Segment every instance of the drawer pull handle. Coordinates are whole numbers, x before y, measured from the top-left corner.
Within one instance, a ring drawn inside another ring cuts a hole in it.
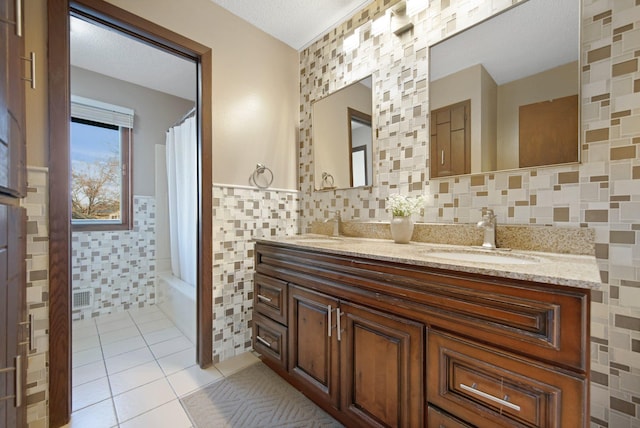
[[[273,300],[265,296],[258,294],[258,299],[264,302],[270,302]]]
[[[517,405],[511,403],[505,400],[498,398],[487,393],[481,391],[477,389],[477,385],[475,383],[471,386],[466,385],[461,383],[460,388],[473,394],[475,394],[488,400],[489,400],[516,411],[520,411],[521,407]],[[505,399],[508,399],[508,396],[505,396]]]
[[[259,336],[256,336],[256,340],[258,341],[264,345],[270,348],[271,348],[271,344],[266,340]]]
[[[332,317],[331,315],[332,311],[332,307],[331,305],[327,305],[327,315],[328,319],[327,336],[330,337],[332,336]]]

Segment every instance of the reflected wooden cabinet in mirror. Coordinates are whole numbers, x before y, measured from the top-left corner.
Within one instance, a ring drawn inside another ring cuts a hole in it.
[[[255,247],[256,263],[253,330],[253,348],[261,354],[262,361],[347,427],[534,427],[557,428],[588,426],[589,340],[590,290],[585,289],[453,271],[359,256],[348,256],[288,243],[258,240]]]
[[[430,159],[429,166],[431,178],[579,162],[580,45],[579,40],[580,0],[529,0],[521,2],[490,18],[434,44],[429,49]],[[442,116],[447,109],[453,109],[463,102],[468,103],[467,122],[463,133],[459,125],[448,130]]]

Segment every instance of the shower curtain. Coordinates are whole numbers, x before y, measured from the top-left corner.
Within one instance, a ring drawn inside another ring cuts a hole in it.
[[[166,158],[168,186],[169,221],[172,271],[175,276],[192,285],[196,285],[197,223],[197,134],[197,130],[195,117],[188,117],[181,123],[174,126],[167,131],[166,146]]]

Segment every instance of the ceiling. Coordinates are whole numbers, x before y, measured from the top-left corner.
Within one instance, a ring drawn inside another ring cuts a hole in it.
[[[297,50],[301,50],[330,29],[352,15],[373,0],[234,0],[211,0],[215,3],[232,13]]]
[[[532,66],[544,70],[578,59],[579,1],[529,0],[488,21],[491,25],[476,26],[434,46],[431,51],[431,80],[482,62],[498,84],[531,74]],[[195,101],[196,66],[193,62],[134,40],[117,32],[94,25],[76,18],[71,19],[71,65],[89,70],[186,99]],[[296,49],[301,49],[372,0],[211,0],[217,4]],[[505,61],[508,49],[519,55],[517,61]],[[497,31],[493,24],[499,20],[505,26],[503,30]],[[547,64],[540,58],[551,58]],[[446,68],[440,66],[445,63],[451,65]]]
[[[101,27],[71,16],[70,53],[70,61],[71,65],[162,92],[193,101],[196,99],[196,63],[135,40],[116,31]]]
[[[489,19],[435,45],[430,50],[430,80],[432,81],[477,64],[482,64],[498,85],[520,79],[577,60],[579,55],[580,13],[578,1],[556,0],[529,0]]]
[[[134,40],[115,31],[73,17],[71,18],[70,53],[71,65],[190,100],[195,101],[196,66],[193,62]],[[336,24],[354,13],[372,0],[211,0],[215,3],[297,50],[303,48]]]

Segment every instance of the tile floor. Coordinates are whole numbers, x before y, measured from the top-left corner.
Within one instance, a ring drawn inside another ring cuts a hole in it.
[[[200,369],[195,363],[195,347],[173,324],[159,308],[152,306],[147,308],[118,313],[89,320],[73,322],[73,347],[72,364],[73,398],[70,428],[127,428],[138,427],[173,428],[192,427],[192,423],[180,403],[179,398],[260,360],[252,354],[246,353],[205,370]]]

